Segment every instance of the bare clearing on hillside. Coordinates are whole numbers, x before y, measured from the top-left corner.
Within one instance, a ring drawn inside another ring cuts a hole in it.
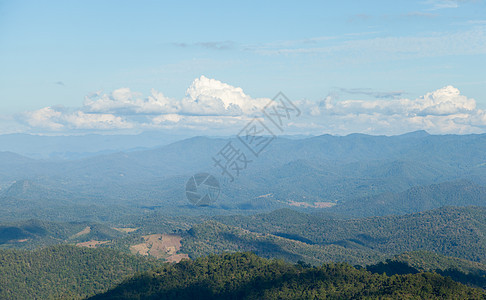
[[[86,228],[70,237],[72,239],[78,238],[79,237],[83,235],[89,234],[91,232],[91,228],[92,227],[88,226]]]
[[[142,236],[145,242],[140,244],[130,246],[130,251],[134,254],[138,254],[146,256],[152,256],[158,258],[164,258],[168,261],[173,262],[177,262],[184,258],[188,258],[187,254],[177,254],[181,247],[181,237],[176,235],[160,234],[151,234],[153,235]]]

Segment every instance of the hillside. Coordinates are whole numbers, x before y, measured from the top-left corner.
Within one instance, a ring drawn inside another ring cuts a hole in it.
[[[486,206],[486,188],[468,181],[460,180],[462,181],[447,182],[424,186],[413,187],[405,191],[398,193],[394,193],[390,192],[378,195],[346,200],[329,209],[330,212],[357,217],[380,216],[395,214],[406,214],[430,210],[446,206],[466,206],[470,205],[479,206]]]
[[[219,222],[262,234],[271,234],[305,242],[309,244],[328,245],[337,245],[350,249],[367,250],[389,255],[393,255],[409,251],[426,250],[449,256],[485,263],[486,257],[486,207],[445,207],[440,209],[400,216],[390,216],[355,219],[338,219],[320,215],[314,215],[297,212],[288,209],[278,210],[268,214],[261,214],[250,216],[215,217]]]
[[[371,272],[381,274],[385,273],[389,276],[397,274],[416,274],[420,272],[434,272],[443,276],[449,277],[458,282],[471,286],[484,289],[486,290],[486,265],[461,259],[441,255],[436,253],[425,251],[415,251],[401,254],[374,265],[367,266],[366,269]]]
[[[73,244],[90,242],[103,243],[103,247],[107,247],[126,252],[148,253],[157,252],[142,250],[160,242],[151,236],[164,236],[169,239],[169,235],[177,236],[181,245],[177,247],[176,254],[187,255],[192,258],[224,252],[252,251],[266,258],[277,257],[293,262],[300,260],[316,265],[326,262],[346,262],[356,265],[366,265],[405,252],[424,250],[444,255],[482,263],[486,263],[486,207],[444,207],[438,209],[406,215],[374,217],[354,219],[345,219],[325,214],[310,214],[288,209],[282,209],[269,213],[246,216],[242,215],[205,217],[169,217],[156,213],[147,213],[143,216],[129,215],[114,224],[90,222],[50,222],[33,220],[0,224],[0,247],[33,249],[49,245],[68,243]],[[164,258],[171,256],[159,254],[155,256]],[[134,246],[141,249],[135,251]]]
[[[382,253],[368,249],[349,249],[336,244],[324,245],[316,245],[296,240],[267,233],[260,233],[252,232],[239,228],[212,221],[210,221],[193,226],[183,238],[181,251],[188,254],[192,258],[227,252],[233,252],[250,251],[264,258],[277,258],[294,263],[301,261],[314,265],[318,265],[328,262],[345,262],[357,265],[363,265],[379,261],[385,257]]]
[[[90,298],[91,299],[279,299],[313,299],[317,298],[344,299],[392,299],[413,297],[417,299],[484,299],[486,295],[483,291],[470,288],[436,274],[428,273],[388,276],[375,274],[343,264],[328,264],[313,268],[302,265],[294,265],[278,260],[266,260],[248,252],[205,257],[192,261],[184,261],[174,265],[169,265],[136,276],[106,293]]]
[[[105,225],[91,222],[76,222],[64,223],[43,221],[33,220],[22,221],[0,224],[0,248],[20,248],[33,249],[46,246],[67,243],[75,243],[84,242],[92,240],[100,240],[98,241],[110,240],[124,236],[122,233]]]
[[[105,291],[137,272],[142,272],[161,265],[161,262],[133,256],[108,249],[92,249],[70,246],[56,246],[33,251],[11,250],[0,250],[0,299],[57,299],[61,298],[80,299]]]
[[[0,286],[6,286],[0,292],[11,293],[2,298],[18,298],[26,282],[33,282],[26,290],[27,295],[93,295],[93,291],[102,292],[112,284],[140,270],[147,270],[168,260],[176,262],[188,257],[195,260],[197,265],[209,255],[220,254],[224,257],[230,253],[250,251],[263,258],[277,259],[310,267],[330,263],[345,262],[378,274],[394,275],[409,274],[398,281],[413,280],[413,284],[430,286],[443,279],[437,275],[424,275],[418,273],[433,272],[475,287],[486,288],[486,243],[484,233],[486,229],[486,207],[446,207],[408,215],[345,219],[325,214],[310,214],[288,209],[283,209],[268,213],[249,216],[181,217],[167,217],[154,212],[142,216],[128,215],[116,224],[102,224],[91,222],[71,222],[65,223],[34,220],[5,223],[0,227],[1,248],[16,248],[37,249],[32,251],[0,250],[0,273],[4,275]],[[287,295],[287,283],[270,281],[271,289],[248,297],[258,297],[269,294]],[[313,289],[317,286],[328,287],[327,283],[313,283],[307,288],[305,282],[300,282],[305,288],[305,293],[322,293]],[[394,286],[393,279],[385,279],[386,291],[395,288],[407,292],[405,286]],[[65,243],[88,247],[99,247],[95,249],[68,246],[44,246]],[[67,271],[71,274],[60,277],[53,277],[58,272]],[[347,290],[340,291],[337,286],[336,295],[349,295]],[[162,259],[155,263],[142,256]],[[193,287],[184,286],[180,292],[184,295],[186,287],[192,291]],[[210,291],[219,297],[221,291]],[[124,271],[119,273],[117,268],[124,266]],[[352,290],[358,295],[364,291]],[[130,252],[141,256],[130,256]],[[169,272],[180,272],[174,268]],[[379,288],[376,293],[384,292]]]

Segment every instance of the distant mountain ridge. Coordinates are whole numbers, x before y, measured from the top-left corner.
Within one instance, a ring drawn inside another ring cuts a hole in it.
[[[18,153],[24,156],[40,159],[77,159],[122,151],[132,151],[138,149],[145,149],[163,146],[188,137],[184,135],[175,135],[164,132],[145,132],[140,134],[110,135],[93,134],[79,135],[44,135],[22,134],[21,133],[0,135],[0,151],[8,151]]]
[[[212,160],[229,141],[243,152],[245,148],[238,139],[195,137],[150,150],[112,153],[83,159],[66,161],[34,160],[11,154],[0,153],[0,197],[13,182],[28,180],[49,191],[62,191],[66,193],[46,193],[46,200],[64,201],[70,193],[77,203],[115,204],[134,206],[151,206],[174,210],[186,209],[188,204],[183,195],[186,179],[199,172],[207,172],[217,176],[222,185],[220,197],[213,207],[220,210],[245,210],[250,211],[269,210],[301,203],[307,204],[324,203],[331,205],[377,196],[386,193],[401,193],[413,187],[463,180],[486,187],[486,134],[476,135],[430,135],[424,132],[416,132],[398,136],[372,136],[361,134],[342,136],[325,135],[300,139],[277,138],[255,158],[247,153],[250,162],[231,184]],[[465,201],[464,205],[476,204]]]

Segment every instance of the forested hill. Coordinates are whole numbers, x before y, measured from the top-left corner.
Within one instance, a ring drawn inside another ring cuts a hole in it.
[[[414,251],[397,255],[392,258],[374,265],[367,266],[368,270],[378,274],[386,273],[387,275],[404,274],[413,274],[421,272],[434,272],[441,275],[450,277],[454,280],[468,285],[481,288],[486,290],[486,265],[479,263],[451,257],[444,256],[436,253],[424,251]]]
[[[329,211],[340,214],[356,217],[383,216],[394,214],[403,214],[419,212],[439,208],[445,206],[468,206],[472,205],[479,206],[486,206],[486,187],[475,184],[465,180],[447,182],[423,186],[416,186],[402,192],[396,193],[389,192],[378,195],[346,200],[329,209]]]
[[[109,249],[91,249],[72,246],[54,246],[33,251],[17,250],[0,250],[0,299],[81,299],[105,291],[138,272],[146,271],[161,265],[163,262],[141,257],[133,256]]]
[[[376,274],[363,270],[358,270],[346,264],[327,264],[314,268],[301,264],[294,265],[278,260],[267,260],[250,253],[238,253],[205,257],[192,261],[183,261],[174,265],[166,265],[161,268],[135,276],[109,292],[90,298],[94,299],[317,299],[378,299],[486,299],[486,292],[471,288],[436,274],[426,273],[388,276]]]
[[[323,216],[302,213],[287,209],[278,210],[268,214],[262,214],[251,216],[223,216],[214,218],[219,222],[253,232],[264,234],[271,234],[304,242],[308,244],[327,245],[336,245],[351,249],[355,249],[378,252],[383,254],[394,255],[409,251],[424,250],[438,253],[449,256],[485,263],[486,259],[486,207],[445,207],[440,209],[400,216],[394,216],[374,217],[358,219],[336,219]]]

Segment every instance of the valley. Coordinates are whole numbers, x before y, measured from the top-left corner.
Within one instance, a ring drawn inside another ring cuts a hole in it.
[[[18,272],[5,284],[11,288],[0,292],[0,297],[11,298],[28,276],[21,265],[32,260],[29,255],[43,257],[39,264],[55,271],[63,260],[52,261],[44,256],[59,255],[69,257],[70,262],[85,259],[87,255],[111,255],[110,260],[119,259],[143,272],[195,262],[217,255],[232,260],[226,254],[252,253],[262,259],[281,260],[287,267],[322,268],[328,264],[348,264],[358,272],[385,273],[389,276],[409,276],[430,272],[480,290],[486,288],[486,190],[483,179],[486,171],[480,157],[486,157],[476,145],[486,142],[484,135],[460,136],[436,136],[420,133],[412,133],[403,136],[381,137],[363,135],[343,137],[324,136],[293,140],[277,139],[272,154],[265,154],[259,163],[231,184],[218,176],[221,185],[221,197],[211,206],[195,206],[183,199],[184,179],[195,170],[205,171],[212,151],[224,143],[226,139],[193,138],[156,149],[104,155],[100,157],[63,161],[36,160],[0,153],[0,165],[17,170],[13,174],[0,172],[2,209],[0,227],[0,250],[2,255],[20,259],[13,266],[10,258],[0,265],[7,272]],[[106,278],[106,270],[101,273],[98,263],[94,265],[72,265],[72,274],[66,275],[66,285],[57,283],[53,291],[49,278],[55,273],[47,273],[36,279],[39,286],[25,290],[24,296],[39,293],[53,297],[71,297],[79,299],[101,293],[99,297],[112,297],[135,272],[133,268]],[[100,278],[72,288],[68,283],[88,274],[90,278]],[[417,145],[424,148],[419,153],[414,150]],[[461,140],[450,145],[450,138]],[[469,146],[460,146],[466,140]]]

